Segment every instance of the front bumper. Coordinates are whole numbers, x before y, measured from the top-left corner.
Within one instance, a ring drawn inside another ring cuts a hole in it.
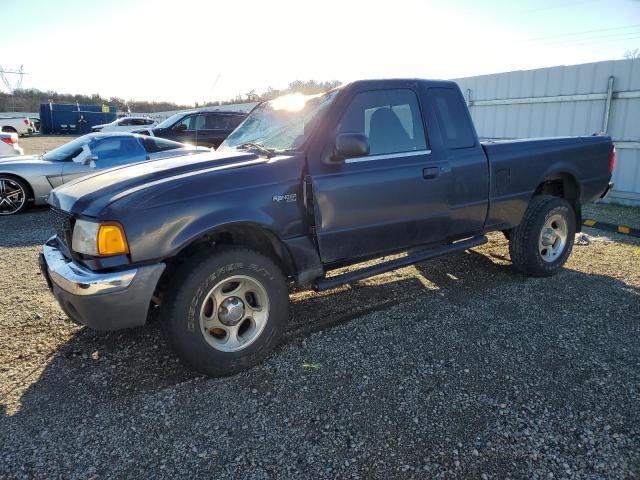
[[[143,325],[146,321],[151,298],[161,275],[165,268],[164,263],[143,266],[115,272],[99,273],[87,269],[67,259],[58,247],[58,238],[54,236],[45,243],[40,258],[40,266],[46,281],[65,313],[75,322],[97,330],[115,330]]]

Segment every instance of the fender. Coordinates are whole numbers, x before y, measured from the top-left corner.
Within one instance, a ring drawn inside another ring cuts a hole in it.
[[[239,227],[240,226],[248,226],[265,230],[280,240],[281,244],[285,242],[277,232],[277,225],[274,219],[270,217],[263,212],[244,209],[230,209],[228,210],[211,212],[188,225],[174,236],[167,244],[169,251],[168,256],[173,256],[177,254],[193,242],[206,235]]]

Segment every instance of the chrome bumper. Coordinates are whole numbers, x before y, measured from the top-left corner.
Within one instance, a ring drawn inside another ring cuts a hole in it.
[[[55,236],[43,245],[43,256],[51,281],[67,292],[81,296],[118,292],[128,288],[138,272],[138,268],[109,273],[96,273],[67,260],[55,245]]]
[[[41,270],[52,292],[69,318],[75,322],[99,330],[115,330],[143,325],[146,321],[151,299],[160,277],[165,268],[164,262],[115,272],[99,273],[87,269],[67,259],[58,247],[57,238],[53,237],[45,243],[40,259]]]

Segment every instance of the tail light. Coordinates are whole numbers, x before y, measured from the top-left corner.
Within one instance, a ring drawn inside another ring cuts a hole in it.
[[[608,169],[609,173],[612,173],[614,169],[616,160],[616,149],[614,144],[613,147],[610,158],[609,167]]]
[[[8,137],[0,139],[5,143],[11,145],[16,144],[17,142],[17,140],[12,136],[10,136]]]
[[[28,127],[30,124],[30,120],[27,118],[26,117],[23,121]]]

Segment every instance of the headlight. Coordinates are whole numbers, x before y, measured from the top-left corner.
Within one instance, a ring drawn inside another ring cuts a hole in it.
[[[105,222],[99,223],[79,219],[75,223],[72,239],[72,249],[76,252],[88,255],[97,256],[105,256],[121,254],[125,254],[129,252],[125,234],[121,225],[114,222]]]

